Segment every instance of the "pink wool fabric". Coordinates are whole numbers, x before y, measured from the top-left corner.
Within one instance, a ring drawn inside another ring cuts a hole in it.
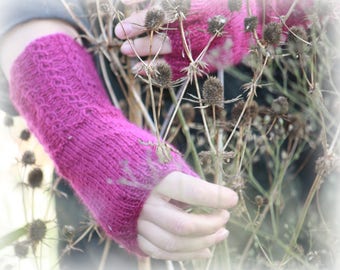
[[[172,160],[165,163],[157,157],[156,150],[157,141],[154,136],[127,121],[119,110],[113,107],[106,94],[92,59],[85,49],[71,38],[62,34],[56,34],[41,38],[32,42],[16,60],[12,68],[10,86],[11,99],[20,113],[27,121],[29,127],[37,137],[54,161],[58,172],[67,179],[81,200],[87,207],[95,219],[107,234],[129,251],[143,255],[137,244],[137,220],[144,203],[153,187],[164,177],[172,171],[181,171],[191,175],[195,174],[176,151],[171,152]]]
[[[248,54],[251,46],[255,41],[250,33],[245,32],[244,27],[244,20],[248,15],[247,6],[246,1],[242,1],[242,6],[240,11],[231,12],[228,7],[228,0],[192,0],[190,9],[184,21],[184,27],[186,39],[195,60],[209,42],[212,36],[208,31],[208,20],[217,15],[221,15],[225,17],[227,22],[223,30],[222,36],[216,37],[211,44],[208,51],[203,60],[209,65],[204,71],[208,73],[237,64]],[[280,22],[280,16],[286,15],[294,0],[281,0],[265,1],[265,7],[262,0],[249,0],[250,9],[253,15],[258,17],[259,21],[257,32],[260,38],[262,37],[262,25],[271,22]],[[180,34],[178,21],[169,25],[169,29],[167,33],[171,42],[172,50],[170,54],[165,55],[165,59],[169,63],[173,70],[173,79],[177,79],[187,75],[185,69],[189,66],[190,62],[184,51],[183,46],[182,38]],[[313,5],[314,0],[302,0],[298,2],[286,23],[288,27],[298,25],[306,27],[309,22],[306,15]],[[263,14],[265,14],[265,22],[263,22]],[[286,33],[289,31],[283,27]]]

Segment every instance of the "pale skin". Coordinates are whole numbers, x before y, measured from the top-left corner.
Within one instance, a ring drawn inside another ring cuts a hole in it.
[[[211,256],[210,247],[226,239],[229,233],[225,227],[230,215],[228,209],[234,207],[238,201],[238,196],[233,190],[221,186],[209,183],[201,179],[179,172],[173,172],[166,176],[152,191],[143,208],[138,220],[138,244],[142,251],[148,256],[159,259],[181,260]],[[0,63],[6,77],[10,81],[10,70],[15,60],[29,43],[40,37],[56,33],[64,33],[74,38],[79,35],[74,28],[65,22],[54,20],[33,20],[17,26],[11,30],[4,36],[0,45]],[[188,213],[178,205],[209,207],[214,210],[210,213],[204,214]],[[137,38],[135,44],[138,55],[146,55],[142,48],[149,47],[149,40]],[[130,27],[126,33],[131,39],[142,33],[140,28]],[[145,13],[141,12],[130,17],[124,22],[141,22]],[[161,54],[171,52],[171,45],[167,40],[162,46]],[[119,38],[125,38],[119,28],[115,28]],[[155,38],[154,49],[161,44]],[[125,53],[123,44],[122,52]]]

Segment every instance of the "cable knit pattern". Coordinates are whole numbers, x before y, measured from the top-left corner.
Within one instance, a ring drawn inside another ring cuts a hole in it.
[[[12,100],[19,112],[26,118],[29,127],[43,145],[54,161],[58,172],[69,181],[72,187],[93,216],[106,233],[128,250],[134,253],[143,255],[137,244],[137,220],[145,201],[153,187],[164,177],[171,172],[177,170],[190,174],[195,175],[179,154],[175,150],[171,152],[172,160],[166,163],[162,162],[158,157],[156,151],[156,138],[151,134],[128,122],[119,110],[113,107],[110,103],[101,82],[92,59],[85,49],[68,36],[61,34],[56,34],[41,38],[32,42],[16,60],[12,68],[10,86]]]
[[[228,20],[224,28],[223,35],[214,39],[204,60],[208,65],[206,72],[210,72],[239,63],[249,51],[250,46],[255,43],[250,33],[245,32],[244,27],[244,20],[248,15],[246,1],[242,1],[242,7],[240,11],[230,12],[228,5],[228,0],[192,0],[190,9],[184,22],[184,26],[187,42],[195,60],[210,40],[211,35],[208,31],[208,23],[209,19],[217,15],[222,15]],[[172,53],[164,56],[173,70],[173,80],[187,75],[183,69],[189,66],[190,62],[184,51],[183,46],[182,39],[180,34],[178,22],[170,23],[167,33],[171,42],[172,48]],[[263,0],[249,0],[250,7],[253,15],[258,16],[259,20],[257,31],[260,38],[262,35],[262,14],[264,11],[265,17],[265,23],[272,22],[280,22],[279,17],[285,15],[294,1],[295,0],[280,0],[266,1],[266,5],[264,9],[262,5]],[[296,6],[293,12],[287,21],[287,26],[298,25],[307,26],[308,22],[306,14],[313,4],[314,0],[300,0]]]

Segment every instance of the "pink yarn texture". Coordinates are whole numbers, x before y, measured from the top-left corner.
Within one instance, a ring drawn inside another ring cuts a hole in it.
[[[29,127],[43,145],[54,161],[58,172],[67,179],[81,200],[87,207],[95,219],[107,234],[132,253],[143,254],[137,244],[137,221],[144,203],[153,187],[164,177],[172,171],[181,171],[191,175],[195,175],[179,154],[175,150],[171,152],[172,160],[166,163],[162,162],[157,155],[156,150],[157,141],[154,136],[127,121],[119,110],[111,105],[103,87],[92,59],[85,49],[68,36],[61,34],[55,34],[38,39],[31,43],[16,60],[11,71],[10,92],[12,100],[18,110],[27,121]]]
[[[250,33],[245,32],[244,27],[244,19],[249,16],[246,1],[242,1],[242,8],[238,11],[230,12],[228,5],[228,1],[214,0],[193,0],[190,9],[183,23],[187,42],[195,60],[208,43],[212,36],[208,31],[208,21],[216,15],[221,15],[226,18],[227,22],[223,30],[223,35],[215,38],[211,44],[208,52],[203,59],[208,65],[204,71],[208,73],[215,71],[220,68],[225,68],[239,63],[249,51],[251,45],[255,43]],[[271,22],[280,22],[280,16],[286,15],[294,0],[281,0],[265,1],[265,8],[262,0],[249,0],[250,8],[253,15],[258,17],[259,21],[257,31],[260,38],[262,37],[263,13],[265,14],[265,20],[264,24]],[[167,33],[171,42],[172,50],[170,54],[165,55],[165,59],[169,63],[173,70],[173,78],[176,79],[186,76],[186,71],[182,69],[189,67],[190,62],[183,48],[183,44],[179,29],[179,24],[177,21],[169,25],[169,29]],[[302,0],[298,2],[286,23],[288,27],[295,25],[307,26],[309,22],[306,15],[313,5],[314,0]],[[287,33],[288,31],[284,26],[283,28]]]

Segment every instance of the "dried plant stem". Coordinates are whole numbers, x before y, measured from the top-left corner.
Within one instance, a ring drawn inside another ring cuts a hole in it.
[[[142,257],[138,257],[138,270],[151,270],[151,261],[149,257],[144,258]]]
[[[106,237],[104,249],[102,255],[99,266],[98,265],[98,270],[104,270],[105,266],[109,253],[112,241],[111,239],[107,238]]]
[[[258,231],[259,231],[261,227],[263,222],[271,208],[271,204],[272,206],[274,204],[276,199],[279,195],[279,191],[281,187],[286,172],[289,166],[291,160],[293,160],[293,156],[297,147],[298,143],[298,140],[295,140],[294,145],[292,150],[289,154],[289,156],[283,163],[280,167],[280,172],[277,177],[277,182],[276,180],[275,184],[268,193],[268,198],[269,202],[268,203],[265,207],[258,221],[256,226],[253,228],[251,237],[249,239],[243,252],[240,260],[237,269],[242,269],[242,266],[253,243],[254,239],[256,239]]]
[[[183,115],[182,111],[179,109],[177,112],[178,118],[182,127],[182,130],[187,142],[191,152],[194,164],[194,166],[199,175],[203,178],[204,174],[202,169],[200,160],[195,146],[188,126]],[[177,105],[177,99],[174,91],[172,87],[171,89],[170,87],[169,92],[173,103]]]
[[[251,84],[247,99],[240,115],[233,129],[231,134],[229,136],[223,148],[223,149],[225,152],[229,144],[241,122],[246,110],[253,100],[256,94],[256,90],[258,85],[258,82],[262,76],[263,73],[269,59],[270,55],[268,54],[267,53],[263,64],[259,73],[255,79],[251,82]]]

